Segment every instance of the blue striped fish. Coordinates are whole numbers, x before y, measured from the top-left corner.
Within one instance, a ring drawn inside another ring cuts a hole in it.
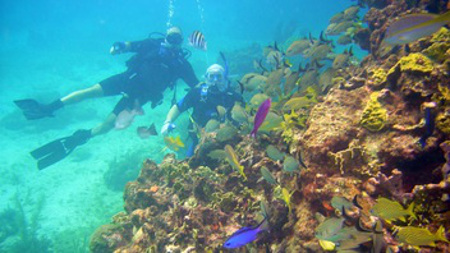
[[[195,48],[206,51],[207,49],[207,43],[204,36],[200,31],[196,30],[189,36],[189,44]]]

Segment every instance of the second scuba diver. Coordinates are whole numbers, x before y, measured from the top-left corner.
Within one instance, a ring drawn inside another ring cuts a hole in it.
[[[207,70],[205,76],[205,81],[198,86],[192,89],[180,100],[174,105],[172,107],[168,113],[163,126],[161,130],[161,134],[166,134],[174,127],[173,123],[181,113],[193,107],[192,118],[196,125],[203,128],[210,119],[216,119],[220,122],[224,122],[225,118],[220,118],[220,114],[217,110],[218,106],[223,106],[228,113],[224,116],[231,120],[231,110],[236,102],[244,103],[242,96],[230,87],[230,83],[227,77],[227,72],[221,65],[213,64]],[[194,124],[192,121],[189,126],[189,136],[192,140],[192,144],[188,148],[186,155],[188,157],[193,155],[195,148],[198,143],[197,131],[194,128]]]

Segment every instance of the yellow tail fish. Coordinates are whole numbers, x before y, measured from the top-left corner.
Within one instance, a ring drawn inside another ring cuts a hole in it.
[[[244,172],[244,167],[241,165],[240,164],[237,155],[234,150],[230,145],[226,145],[225,148],[227,159],[231,166],[237,170],[242,176],[245,179],[243,180],[247,180],[247,178]]]

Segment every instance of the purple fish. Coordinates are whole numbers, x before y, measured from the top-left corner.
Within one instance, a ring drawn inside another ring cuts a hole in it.
[[[257,235],[261,232],[268,229],[267,223],[267,219],[264,219],[261,223],[254,227],[245,227],[240,229],[231,235],[231,236],[223,245],[224,248],[238,248],[243,246],[257,239]]]
[[[271,100],[270,98],[261,103],[261,104],[258,109],[257,113],[254,120],[254,125],[253,129],[250,134],[251,137],[255,138],[256,136],[257,131],[264,121],[268,113],[271,106]]]

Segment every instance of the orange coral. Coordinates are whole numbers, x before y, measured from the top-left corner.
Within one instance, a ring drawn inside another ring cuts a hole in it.
[[[150,189],[150,192],[154,193],[158,191],[159,190],[159,186],[154,185],[154,187],[153,185]]]

